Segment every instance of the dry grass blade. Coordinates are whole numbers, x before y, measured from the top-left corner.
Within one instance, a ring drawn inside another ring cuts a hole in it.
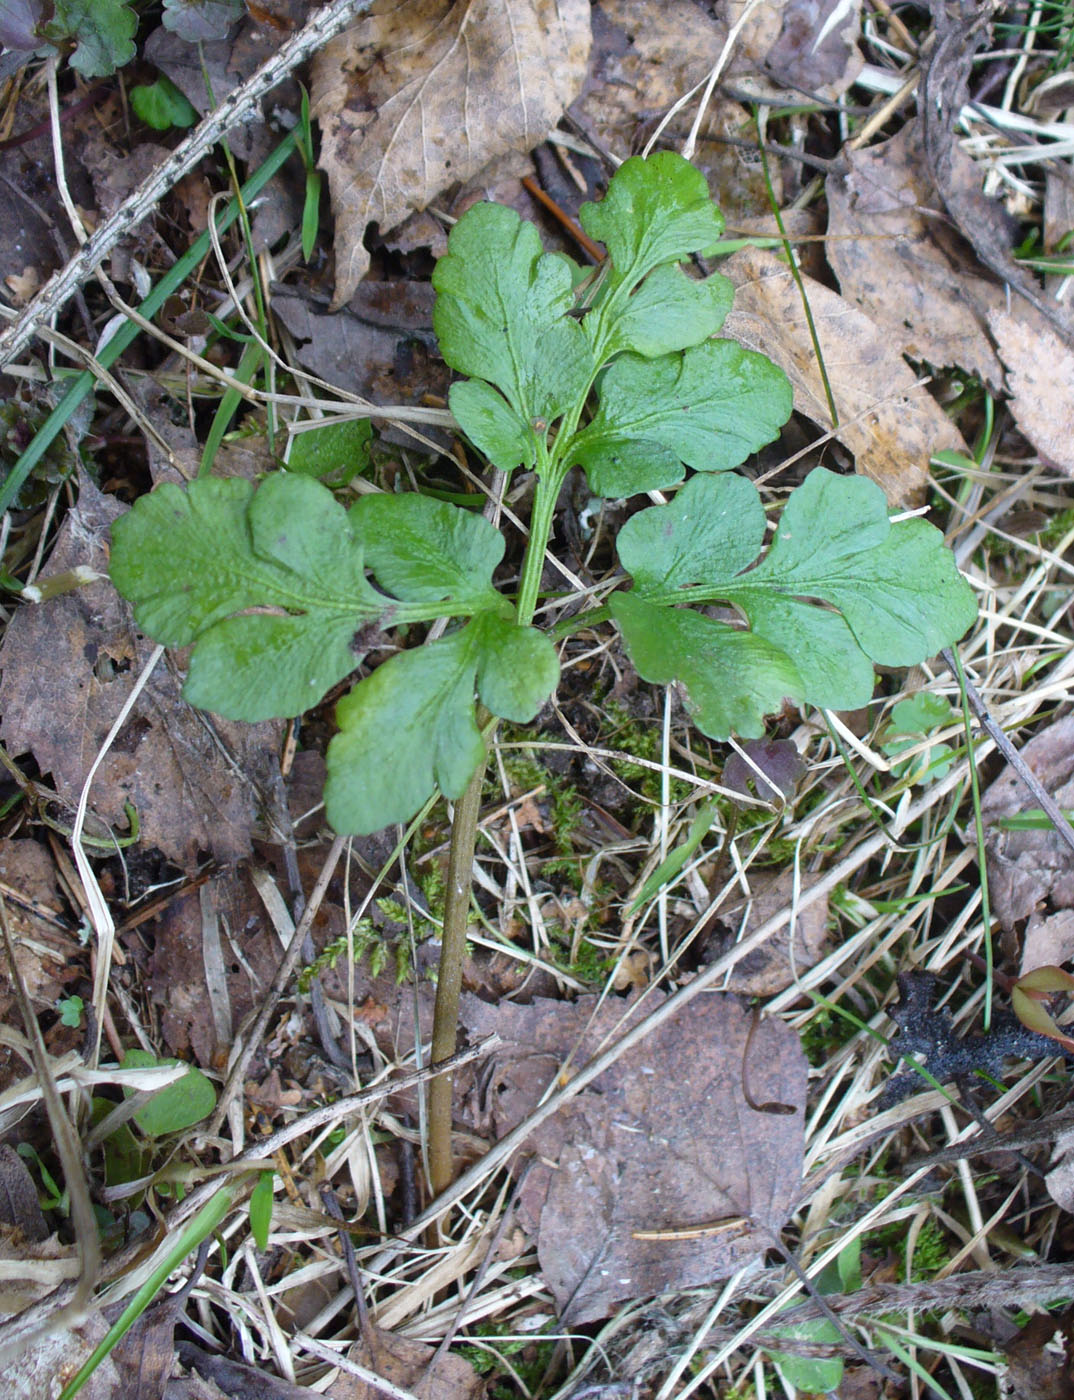
[[[78,1280],[70,1295],[65,1288],[56,1308],[27,1332],[17,1316],[0,1324],[0,1360],[8,1364],[39,1338],[77,1325],[84,1316],[100,1269],[101,1257],[97,1223],[81,1159],[81,1149],[76,1131],[59,1096],[41,1031],[17,964],[5,903],[0,896],[0,922],[5,952],[55,1144],[65,1175],[79,1251],[80,1271]]]

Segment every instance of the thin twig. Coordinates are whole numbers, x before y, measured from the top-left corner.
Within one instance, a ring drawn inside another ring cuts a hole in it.
[[[992,739],[997,748],[1038,802],[1042,811],[1048,816],[1062,842],[1074,853],[1074,829],[1053,797],[1033,773],[990,712],[981,696],[967,676],[965,682],[967,698],[981,725]],[[951,650],[947,647],[941,654],[954,675],[958,677],[958,663]]]
[[[227,96],[139,186],[96,231],[62,269],[57,270],[16,321],[0,338],[0,369],[8,365],[31,342],[41,324],[53,318],[94,271],[121,238],[150,213],[169,190],[200,161],[217,142],[252,114],[261,98],[304,61],[371,7],[373,0],[337,0],[318,11],[307,24],[277,50],[246,81]]]

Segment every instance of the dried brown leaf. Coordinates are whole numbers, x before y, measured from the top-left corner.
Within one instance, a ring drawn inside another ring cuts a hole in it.
[[[1068,1130],[1056,1138],[1051,1168],[1045,1178],[1045,1185],[1052,1199],[1067,1213],[1074,1214],[1074,1131]]]
[[[12,1146],[4,1142],[0,1147],[0,1221],[3,1227],[17,1227],[26,1240],[39,1242],[48,1238],[49,1232],[38,1198],[37,1189],[25,1163]]]
[[[281,292],[273,297],[273,310],[299,343],[296,351],[299,362],[309,371],[340,389],[380,402],[416,400],[426,393],[447,394],[448,372],[436,353],[431,324],[432,293],[429,284],[375,283],[379,296],[363,298],[360,294],[367,284],[363,282],[350,302],[333,315],[321,314],[297,293]],[[395,323],[390,325],[386,309],[392,297],[392,288],[399,303]]]
[[[999,818],[1038,808],[1038,803],[1009,764],[986,791],[982,800],[982,817],[988,830],[986,839],[989,887],[993,911],[1006,929],[1035,912],[1047,899],[1055,911],[1074,907],[1074,855],[1053,829],[1004,830],[993,825]],[[1020,755],[1063,810],[1074,807],[1074,716],[1052,723],[1022,748]]]
[[[915,120],[889,140],[861,151],[847,151],[848,174],[830,176],[825,184],[829,210],[827,256],[845,299],[862,310],[901,352],[934,365],[956,365],[983,378],[994,389],[1002,384],[1002,369],[987,335],[987,314],[1006,305],[1006,294],[998,284],[979,275],[970,248],[950,235],[940,202],[927,178],[919,124]],[[955,164],[971,164],[968,157],[956,150]]]
[[[585,92],[573,108],[606,148],[624,157],[640,148],[655,126],[684,94],[702,84],[725,50],[729,25],[741,15],[742,3],[719,7],[718,16],[691,0],[604,0],[593,11],[593,54]],[[737,103],[715,95],[704,112],[693,161],[704,174],[730,226],[741,226],[768,206],[766,184],[755,154],[732,143],[757,139],[751,113]],[[779,35],[781,19],[777,3],[758,4],[747,20],[723,73],[728,81],[758,74],[768,50]],[[665,139],[672,144],[685,139],[697,115],[698,95],[673,116],[665,129]],[[779,186],[779,163],[773,163],[771,175]]]
[[[1074,960],[1074,909],[1066,908],[1049,915],[1034,914],[1030,916],[1026,929],[1019,972],[1021,977],[1036,968],[1048,965],[1058,965]]]
[[[436,1348],[412,1339],[374,1327],[371,1347],[360,1341],[352,1348],[351,1359],[384,1380],[421,1400],[478,1400],[485,1392],[484,1384],[464,1358],[448,1353],[439,1359],[433,1372],[428,1369]],[[383,1389],[342,1371],[326,1393],[334,1400],[381,1400]]]
[[[803,275],[803,281],[840,422],[835,435],[854,455],[857,471],[877,481],[893,505],[919,504],[927,480],[930,455],[941,449],[967,450],[959,432],[923,387],[887,337],[867,316],[828,288]],[[734,308],[724,324],[724,334],[768,356],[785,370],[794,388],[794,408],[827,431],[832,423],[802,299],[789,269],[775,254],[756,249],[742,249],[720,266],[736,285]]]
[[[206,850],[225,862],[250,854],[252,826],[278,771],[279,723],[240,726],[198,713],[180,698],[180,682],[163,659],[157,666],[122,731],[97,773],[91,793],[91,808],[106,823],[123,831],[129,825],[124,803],[131,802],[138,812],[143,842],[190,869]],[[42,773],[50,773],[60,797],[74,805],[96,754],[152,651],[152,643],[134,630],[129,609],[105,580],[36,606],[20,606],[8,626],[0,649],[2,740],[13,756],[33,752]],[[77,505],[66,517],[44,573],[58,573],[83,564],[103,574],[107,566],[107,530],[123,507],[83,479]]]
[[[778,994],[792,983],[798,975],[814,966],[825,953],[827,942],[828,900],[821,897],[799,912],[795,921],[793,948],[786,928],[738,960],[728,977],[727,989],[740,995],[765,997]],[[706,941],[704,955],[706,961],[714,961],[737,940],[745,937],[778,911],[788,906],[794,898],[795,871],[789,868],[770,874],[751,878],[751,899],[740,898],[720,907],[719,914],[721,933],[713,935]],[[806,874],[800,879],[803,892],[821,876]]]
[[[989,316],[989,323],[1008,371],[1007,379],[1012,398],[1009,407],[1018,427],[1045,461],[1068,475],[1074,475],[1074,350],[1038,317],[996,309]]]
[[[794,90],[834,100],[852,84],[862,69],[864,61],[859,50],[861,0],[801,0],[786,0],[783,10],[783,24],[780,36],[767,54],[766,69],[781,83]]]
[[[932,182],[954,224],[973,247],[981,263],[1047,319],[1062,339],[1074,344],[1074,331],[1054,302],[1048,303],[1030,273],[1016,263],[1012,255],[1013,229],[1002,203],[982,192],[983,176],[978,170],[971,173],[955,159],[958,143],[955,129],[963,106],[970,98],[970,75],[978,50],[989,42],[991,22],[999,7],[997,0],[975,5],[950,6],[943,0],[930,0],[934,29],[918,91],[918,104],[922,127],[925,162]]]
[[[246,867],[228,866],[203,885],[178,894],[151,925],[152,951],[148,959],[146,991],[158,1010],[163,1039],[170,1052],[186,1059],[192,1053],[201,1065],[212,1068],[228,1050],[231,1038],[215,1013],[211,985],[234,1029],[255,1009],[275,973],[278,951],[266,929],[263,909]],[[212,939],[205,938],[205,919],[213,920],[221,956],[211,960]],[[221,963],[224,984],[218,985]]]
[[[320,164],[328,176],[336,222],[336,309],[348,300],[370,264],[363,240],[371,221],[387,232],[414,210],[425,208],[448,185],[471,178],[486,162],[508,150],[529,150],[541,142],[582,87],[590,46],[590,8],[586,0],[461,0],[407,0],[383,5],[323,49],[312,64],[312,110],[322,129]]]
[[[574,1325],[606,1316],[617,1302],[718,1280],[768,1248],[793,1206],[801,1181],[806,1065],[796,1034],[779,1022],[763,1021],[756,1027],[745,1062],[752,1017],[733,996],[712,993],[689,1004],[531,1134],[538,1160],[524,1184],[519,1216],[537,1237],[540,1266],[565,1322]],[[470,1104],[471,1115],[500,1136],[528,1114],[567,1061],[579,1065],[660,999],[629,1002],[583,997],[573,1003],[538,999],[528,1006],[486,1003],[467,995],[461,1016],[471,1035],[496,1030],[506,1042],[496,1053],[483,1102]],[[755,1103],[789,1105],[791,1113],[756,1111],[748,1106],[746,1088]],[[683,1229],[731,1221],[715,1232],[686,1238]],[[670,1231],[672,1238],[638,1239],[635,1232]]]
[[[1074,1392],[1074,1306],[1068,1306],[1061,1314],[1043,1311],[1032,1317],[1007,1346],[1007,1388],[1011,1400],[1068,1400]]]
[[[45,845],[35,840],[5,837],[0,839],[0,879],[7,888],[21,896],[21,900],[6,899],[6,913],[13,937],[16,966],[31,1000],[38,1007],[51,1009],[62,994],[65,969],[77,952],[75,940],[58,928],[54,919],[61,905],[57,878],[51,855]],[[15,993],[6,959],[0,957],[0,1019],[5,1018],[13,1004]]]

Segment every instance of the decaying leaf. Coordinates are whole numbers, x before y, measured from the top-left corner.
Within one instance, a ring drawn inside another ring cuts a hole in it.
[[[450,184],[469,178],[488,161],[508,150],[528,150],[540,143],[579,91],[585,74],[590,42],[590,8],[586,0],[462,0],[411,0],[382,5],[343,35],[327,44],[313,62],[312,109],[322,128],[321,166],[327,172],[336,220],[336,279],[334,309],[346,302],[370,265],[363,241],[367,226],[374,221],[386,232],[414,210],[423,208]]]
[[[396,321],[389,323],[358,293],[334,315],[320,314],[300,294],[284,291],[273,295],[273,310],[299,343],[296,350],[298,360],[307,370],[342,390],[380,402],[399,402],[426,393],[447,394],[448,371],[435,352],[432,331],[432,291],[428,283],[397,282],[392,285]],[[386,284],[376,283],[387,305]],[[359,293],[368,285],[361,283]]]
[[[374,1327],[369,1346],[362,1340],[352,1348],[351,1359],[397,1389],[393,1393],[413,1395],[418,1400],[476,1400],[485,1393],[483,1383],[466,1360],[449,1352],[437,1361],[435,1368],[430,1372],[430,1364],[436,1349],[431,1345]],[[379,1400],[386,1390],[343,1371],[327,1392],[332,1400]]]
[[[782,991],[804,972],[815,965],[825,953],[827,940],[828,901],[821,897],[799,912],[795,921],[793,947],[787,927],[739,960],[729,974],[727,989],[745,996],[772,996]],[[787,868],[771,874],[766,873],[751,879],[751,898],[740,897],[720,906],[719,932],[708,935],[704,952],[705,961],[713,961],[779,910],[787,907],[794,899],[795,871]],[[800,889],[805,890],[821,876],[803,875]]]
[[[276,953],[265,929],[264,912],[245,867],[229,866],[198,888],[177,895],[151,924],[152,952],[148,957],[146,990],[158,1011],[163,1042],[171,1053],[187,1058],[192,1054],[203,1067],[214,1066],[231,1045],[232,1033],[255,1007],[274,974]]]
[[[979,49],[987,45],[997,4],[948,6],[941,0],[930,0],[935,35],[927,53],[917,95],[922,128],[925,162],[932,182],[954,224],[973,247],[981,263],[1049,321],[1061,337],[1072,343],[1074,332],[1054,302],[1046,301],[1032,275],[1016,263],[1012,254],[1014,230],[1002,202],[983,193],[983,176],[956,163],[956,128],[963,105],[970,100],[970,75]]]
[[[16,967],[32,1002],[40,1008],[52,1008],[63,993],[63,974],[78,949],[74,937],[63,932],[59,916],[62,905],[55,868],[47,846],[35,840],[5,837],[0,839],[0,880],[7,891],[6,911],[13,938]],[[19,1015],[13,1010],[15,992],[6,958],[0,957],[0,1020]],[[17,901],[11,898],[12,893],[22,897]]]
[[[1074,1130],[1067,1130],[1056,1138],[1051,1168],[1045,1178],[1045,1185],[1052,1199],[1067,1213],[1074,1214]]]
[[[941,449],[967,450],[960,434],[916,378],[887,337],[869,318],[827,287],[802,276],[839,419],[836,437],[854,454],[857,471],[879,483],[893,506],[918,504],[926,482],[930,455]],[[833,426],[799,289],[786,265],[774,254],[758,249],[742,249],[720,266],[737,287],[734,305],[722,332],[774,360],[787,374],[794,387],[794,408],[827,431]]]
[[[1007,1364],[1007,1391],[1012,1400],[1067,1400],[1074,1391],[1074,1306],[1069,1306],[1060,1313],[1042,1311],[1035,1314],[1006,1346]]]
[[[1018,426],[1048,465],[1074,476],[1074,350],[1037,316],[995,309],[989,316],[989,322],[1008,372],[1007,378],[1012,397],[1009,407]]]
[[[770,1246],[798,1195],[802,1162],[806,1064],[796,1035],[779,1021],[754,1024],[750,1013],[732,996],[713,992],[692,1002],[537,1129],[529,1140],[539,1160],[526,1178],[519,1210],[525,1226],[537,1236],[540,1265],[564,1321],[574,1326],[609,1314],[617,1302],[710,1282],[726,1276]],[[506,1043],[497,1053],[483,1104],[471,1107],[482,1126],[502,1136],[532,1110],[567,1060],[579,1065],[659,1002],[650,996],[641,1004],[584,997],[572,1004],[539,999],[527,1006],[490,1004],[465,996],[462,1018],[472,1036],[496,1029]],[[638,1238],[638,1233],[666,1232],[667,1238]],[[684,1233],[715,1223],[713,1232]]]
[[[845,299],[866,313],[892,346],[914,358],[937,366],[954,365],[981,376],[993,389],[1002,384],[1002,369],[987,336],[987,313],[1006,306],[1006,295],[999,284],[978,274],[969,248],[951,234],[938,197],[926,176],[919,122],[910,122],[889,140],[860,151],[847,150],[848,174],[830,176],[825,184],[829,211],[826,255]],[[957,167],[973,162],[958,149],[951,158]]]
[[[833,100],[849,88],[863,68],[863,60],[857,46],[860,30],[861,0],[786,0],[782,10],[783,25],[779,38],[768,52],[765,67],[776,79],[789,88]]]
[[[593,51],[587,88],[574,107],[605,146],[624,155],[638,148],[679,99],[701,84],[726,51],[729,24],[740,18],[743,3],[705,8],[689,0],[605,0],[593,9]],[[693,162],[704,173],[715,198],[731,226],[754,220],[759,208],[767,209],[767,193],[763,173],[753,155],[733,142],[754,139],[757,131],[748,110],[716,92],[703,115]],[[764,2],[751,11],[722,73],[730,81],[760,72],[764,58],[780,31],[779,5]],[[664,131],[671,146],[687,137],[697,114],[697,97],[672,116]],[[770,174],[779,189],[779,167],[774,162]]]
[[[1053,910],[1074,908],[1074,854],[1051,827],[1009,830],[995,826],[997,819],[1037,808],[1039,804],[1009,765],[984,793],[981,813],[987,829],[988,879],[993,912],[1007,929],[1032,914],[1048,900]],[[1020,755],[1063,810],[1074,807],[1074,718],[1068,717],[1051,724],[1023,747]]]
[[[1063,908],[1050,915],[1043,915],[1036,912],[1030,916],[1025,932],[1019,974],[1023,976],[1034,969],[1049,965],[1061,965],[1074,960],[1074,908]]]
[[[251,828],[277,764],[278,724],[233,725],[196,713],[180,699],[178,680],[164,660],[160,661],[125,726],[97,773],[91,793],[91,810],[122,834],[129,825],[128,802],[137,810],[142,840],[184,867],[193,867],[201,850],[225,862],[242,858],[251,850]],[[91,764],[152,651],[152,644],[133,630],[129,610],[108,581],[101,581],[37,606],[21,606],[8,625],[0,651],[2,740],[13,756],[31,752],[65,801],[75,804]],[[84,564],[103,574],[107,558],[107,529],[123,508],[84,479],[77,504],[64,521],[44,573],[58,573]]]

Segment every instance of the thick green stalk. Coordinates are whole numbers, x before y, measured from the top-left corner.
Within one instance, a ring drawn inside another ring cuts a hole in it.
[[[473,861],[486,761],[483,757],[455,808],[449,851],[448,881],[438,973],[431,1052],[433,1064],[455,1054],[459,1000],[470,903]],[[538,475],[526,552],[524,557],[515,619],[522,625],[530,625],[537,604],[544,558],[563,474],[556,464],[544,459],[545,473]],[[435,1195],[448,1188],[453,1181],[452,1138],[452,1076],[441,1075],[432,1080],[429,1091],[428,1144],[430,1185]],[[478,722],[484,730],[491,716],[478,705]]]
[[[431,1059],[434,1064],[449,1058],[455,1053],[459,1002],[471,894],[472,870],[486,761],[483,757],[455,808],[451,836],[441,951],[439,962],[431,1051]],[[428,1129],[430,1185],[435,1195],[445,1190],[453,1181],[452,1138],[452,1075],[444,1074],[433,1079],[430,1084]],[[489,717],[479,709],[479,722]]]
[[[516,621],[526,627],[531,623],[538,601],[546,547],[551,533],[554,512],[564,474],[557,464],[550,463],[546,471],[537,478],[530,524],[530,534],[523,563],[516,605]]]

